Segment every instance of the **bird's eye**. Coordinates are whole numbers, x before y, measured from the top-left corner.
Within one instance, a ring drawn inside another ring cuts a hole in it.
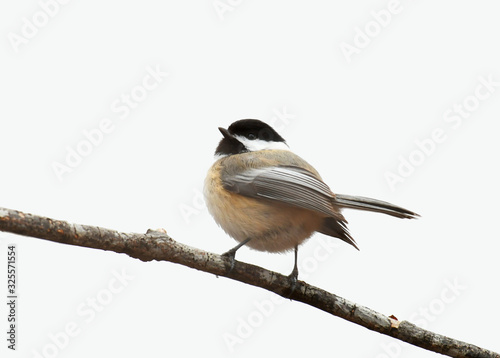
[[[252,133],[249,133],[247,137],[249,138],[247,139],[254,140],[258,137],[254,134]]]
[[[259,131],[259,139],[261,139],[267,141],[271,141],[273,138],[272,134],[268,128],[264,128]]]

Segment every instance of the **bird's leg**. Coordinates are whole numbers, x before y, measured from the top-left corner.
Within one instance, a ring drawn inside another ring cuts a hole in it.
[[[298,268],[297,264],[298,256],[298,246],[295,246],[294,251],[294,267],[291,273],[288,277],[290,279],[290,283],[291,289],[290,296],[292,295],[295,290],[298,278]]]
[[[231,249],[221,255],[228,257],[230,261],[230,267],[229,271],[230,273],[233,269],[235,264],[235,257],[236,251],[247,243],[251,240],[251,238],[247,238]]]

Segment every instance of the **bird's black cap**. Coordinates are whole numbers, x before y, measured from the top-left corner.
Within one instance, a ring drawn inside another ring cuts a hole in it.
[[[217,155],[229,155],[242,153],[248,151],[244,144],[239,141],[236,137],[244,137],[249,140],[256,140],[256,139],[269,142],[285,142],[285,140],[270,126],[264,122],[256,119],[244,119],[233,122],[227,129],[219,127],[219,129],[224,137],[219,143],[215,153]]]

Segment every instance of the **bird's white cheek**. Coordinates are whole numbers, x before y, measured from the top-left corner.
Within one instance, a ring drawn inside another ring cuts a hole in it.
[[[282,142],[271,142],[259,139],[251,140],[245,137],[241,136],[234,136],[240,142],[250,151],[255,151],[272,149],[289,150],[289,148],[286,143]]]

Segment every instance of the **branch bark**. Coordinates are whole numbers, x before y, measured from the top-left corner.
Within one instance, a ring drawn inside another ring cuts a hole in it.
[[[423,329],[407,321],[401,321],[388,317],[369,308],[358,305],[334,294],[308,284],[302,281],[298,281],[292,293],[288,277],[251,264],[236,261],[233,270],[229,270],[229,260],[222,256],[178,243],[166,234],[154,231],[145,234],[133,233],[122,233],[112,230],[93,226],[74,224],[0,207],[0,231],[38,238],[60,243],[123,253],[143,261],[168,261],[263,288],[286,298],[302,302],[339,317],[375,331],[425,349],[453,357],[488,357],[500,358],[500,354]]]

